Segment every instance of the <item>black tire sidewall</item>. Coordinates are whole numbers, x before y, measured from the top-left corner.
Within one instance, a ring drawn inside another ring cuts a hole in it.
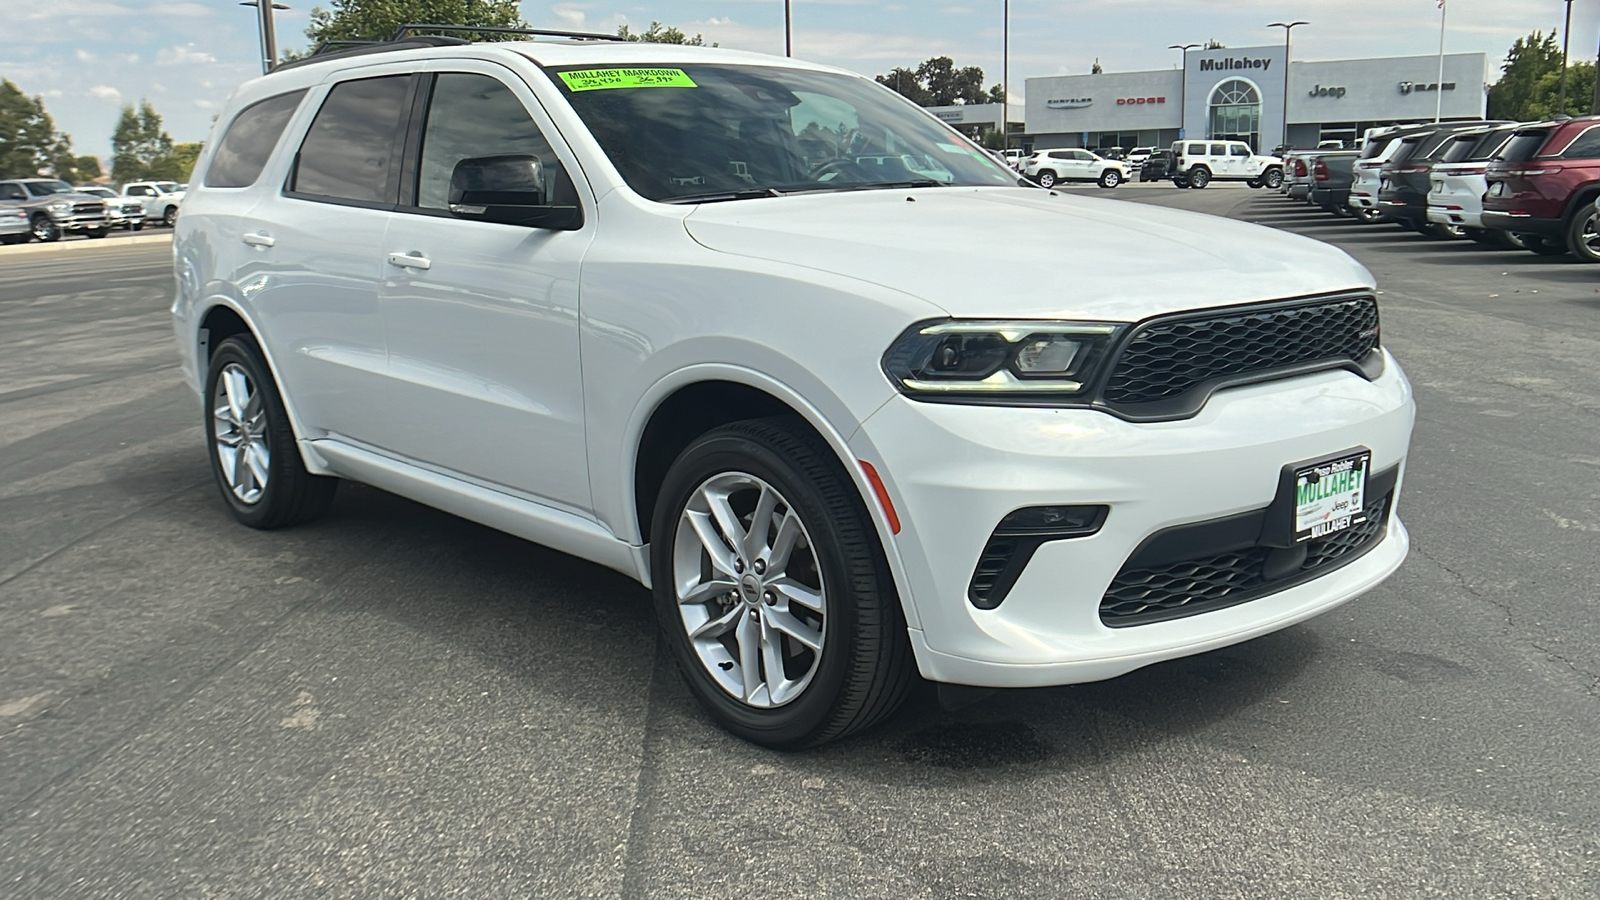
[[[1582,239],[1585,224],[1598,215],[1592,208],[1585,211],[1581,210],[1573,216],[1567,228],[1566,243],[1569,250],[1574,258],[1583,263],[1600,263],[1600,255],[1586,243]]]
[[[1099,179],[1099,183],[1102,188],[1116,188],[1122,181],[1121,175],[1113,170],[1108,170],[1103,172]]]
[[[272,528],[284,522],[291,478],[306,477],[298,457],[298,446],[274,380],[254,339],[242,334],[223,340],[212,355],[205,380],[202,404],[205,440],[212,471],[220,492],[235,517],[243,524],[256,528]],[[265,407],[270,459],[267,484],[259,501],[247,505],[235,496],[222,472],[215,436],[215,421],[211,407],[220,373],[228,363],[236,363],[246,371]]]
[[[1211,179],[1209,171],[1201,167],[1196,167],[1191,169],[1188,177],[1188,181],[1191,187],[1195,189],[1203,189],[1208,186]]]
[[[807,476],[778,448],[758,435],[739,431],[741,425],[760,425],[763,420],[714,430],[691,444],[674,462],[662,486],[653,520],[651,550],[653,592],[659,626],[675,661],[696,696],[724,728],[752,742],[781,750],[812,745],[834,717],[865,637],[856,604],[863,587],[860,574],[864,565],[882,581],[881,553],[863,508],[853,526],[840,530],[836,505],[825,501]],[[732,471],[744,472],[771,483],[795,508],[812,540],[827,597],[822,660],[811,684],[798,699],[776,709],[754,709],[732,698],[709,674],[690,643],[673,592],[672,557],[681,511],[693,491],[714,474]],[[885,628],[901,621],[893,591],[875,591],[878,602],[896,607],[881,618]],[[852,549],[845,546],[848,533],[873,543]],[[853,496],[854,491],[840,470],[833,474]]]

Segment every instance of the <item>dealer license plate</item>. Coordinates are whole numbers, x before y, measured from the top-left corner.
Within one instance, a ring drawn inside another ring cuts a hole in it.
[[[1324,537],[1347,529],[1364,521],[1364,493],[1370,466],[1370,451],[1363,451],[1339,459],[1301,468],[1295,471],[1295,501],[1294,540],[1298,542]]]

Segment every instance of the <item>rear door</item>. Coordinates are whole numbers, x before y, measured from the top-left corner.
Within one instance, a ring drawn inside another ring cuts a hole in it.
[[[255,278],[243,287],[275,351],[279,372],[309,438],[329,436],[382,447],[385,422],[398,414],[386,373],[386,349],[379,306],[379,285],[383,272],[383,236],[396,202],[401,149],[417,78],[393,65],[337,74],[307,99],[318,110],[301,139],[281,193],[259,204],[241,224],[240,238],[257,257]]]
[[[380,441],[406,457],[484,483],[536,497],[542,502],[585,513],[590,507],[579,352],[579,266],[594,232],[593,217],[577,230],[555,230],[457,218],[450,213],[448,195],[453,169],[466,158],[520,155],[539,159],[548,193],[556,203],[593,205],[576,197],[576,160],[565,148],[528,86],[512,71],[487,61],[441,60],[423,78],[421,101],[398,212],[391,219],[382,245],[382,303],[394,399],[406,413],[386,418]]]

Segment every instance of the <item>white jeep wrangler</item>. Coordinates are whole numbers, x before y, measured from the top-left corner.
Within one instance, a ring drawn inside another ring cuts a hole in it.
[[[1283,180],[1283,161],[1276,157],[1254,154],[1249,145],[1240,141],[1179,141],[1172,145],[1173,164],[1170,170],[1172,179],[1177,187],[1203,189],[1213,181],[1244,181],[1252,188],[1266,187],[1277,190]]]

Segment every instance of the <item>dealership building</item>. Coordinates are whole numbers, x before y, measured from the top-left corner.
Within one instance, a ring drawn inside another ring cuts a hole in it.
[[[1434,120],[1437,103],[1444,120],[1472,120],[1485,118],[1489,61],[1486,53],[1446,54],[1440,80],[1438,56],[1287,62],[1285,47],[1279,46],[1189,51],[1184,69],[1028,78],[1026,82],[1026,133],[1023,144],[1034,148],[1167,146],[1180,138],[1244,140],[1261,153],[1282,145],[1309,149],[1322,140],[1354,140],[1369,127]],[[1283,136],[1286,103],[1288,140]]]

